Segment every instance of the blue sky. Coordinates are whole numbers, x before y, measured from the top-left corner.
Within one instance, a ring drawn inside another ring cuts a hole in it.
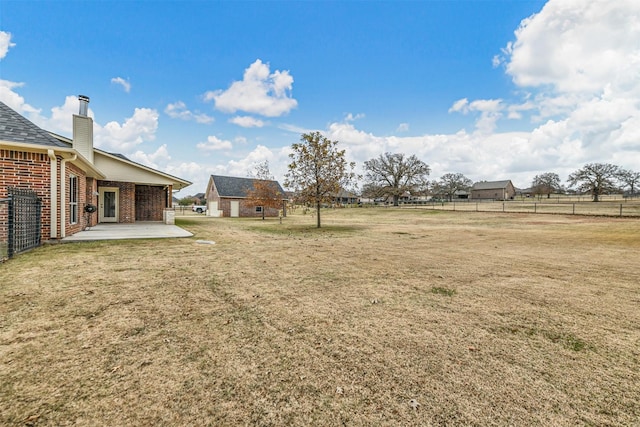
[[[71,137],[71,115],[78,112],[77,94],[89,95],[97,146],[194,182],[178,196],[204,191],[210,174],[247,176],[255,164],[268,159],[272,174],[282,182],[288,161],[289,148],[305,132],[318,130],[341,145],[358,166],[386,151],[415,154],[432,167],[432,180],[451,172],[461,172],[473,180],[512,179],[517,187],[527,187],[536,173],[557,172],[562,178],[589,162],[608,162],[640,171],[640,3],[634,0],[466,1],[266,1],[258,2],[158,1],[80,2],[1,1],[0,6],[0,99],[47,130]]]

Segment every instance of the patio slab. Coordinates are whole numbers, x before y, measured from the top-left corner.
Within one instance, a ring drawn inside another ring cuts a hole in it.
[[[62,242],[92,241],[101,240],[132,239],[157,238],[166,238],[189,237],[193,236],[193,234],[175,225],[168,225],[161,222],[138,222],[131,224],[99,224],[95,226],[86,228],[85,230],[63,238]]]

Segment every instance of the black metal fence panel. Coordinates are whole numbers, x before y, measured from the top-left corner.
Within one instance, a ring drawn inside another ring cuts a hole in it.
[[[41,220],[42,203],[35,192],[29,190],[13,188],[8,188],[8,198],[0,201],[0,259],[4,260],[24,251],[40,246],[41,242]]]

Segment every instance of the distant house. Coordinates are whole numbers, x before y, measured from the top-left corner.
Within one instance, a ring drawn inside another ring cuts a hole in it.
[[[505,200],[509,200],[514,198],[516,193],[515,188],[510,180],[505,180],[501,181],[482,181],[474,184],[471,190],[471,199],[482,199]]]
[[[283,215],[286,216],[286,203],[288,198],[281,186],[277,181],[258,180],[251,178],[244,178],[225,176],[211,175],[205,194],[208,203],[207,210],[209,216],[220,217],[262,217],[264,207],[260,206],[256,206],[248,200],[248,193],[254,190],[254,181],[264,181],[273,183],[279,194],[281,195]],[[266,208],[263,216],[272,217],[277,217],[279,214],[279,209],[271,208]]]
[[[333,202],[337,205],[342,205],[355,204],[359,202],[359,197],[355,194],[346,190],[341,189],[338,193],[332,196]]]
[[[71,139],[45,131],[0,101],[0,199],[6,198],[14,189],[33,192],[41,201],[41,223],[40,232],[42,240],[60,239],[101,222],[130,223],[141,221],[163,221],[165,209],[172,207],[172,192],[192,184],[185,180],[134,162],[121,155],[97,149],[93,147],[93,119],[87,116],[89,97],[80,96],[80,114],[72,116],[73,134]],[[0,215],[0,226],[6,219]]]

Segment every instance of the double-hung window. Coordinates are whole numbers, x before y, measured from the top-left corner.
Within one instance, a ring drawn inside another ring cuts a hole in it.
[[[69,180],[69,220],[70,224],[77,224],[79,219],[78,204],[79,193],[78,182],[78,178],[74,175],[70,175]]]

